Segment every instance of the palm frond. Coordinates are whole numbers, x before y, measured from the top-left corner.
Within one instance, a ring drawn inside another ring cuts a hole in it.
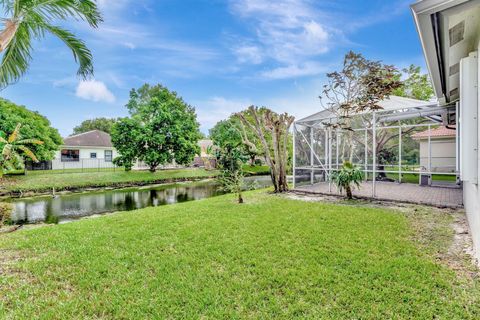
[[[11,161],[8,160],[3,162],[3,167],[8,171],[15,170],[15,167]]]
[[[12,132],[8,138],[8,143],[10,143],[10,144],[14,142],[19,138],[21,125],[22,124],[18,123],[15,128],[13,132]]]
[[[77,74],[83,78],[87,78],[93,74],[93,57],[90,51],[86,46],[84,42],[68,31],[59,27],[50,25],[43,25],[47,30],[56,36],[66,44],[71,50],[73,54],[74,58],[79,64],[79,68]]]
[[[5,159],[9,159],[11,155],[13,149],[13,145],[9,144],[6,144],[3,148],[2,153],[2,155]]]
[[[102,16],[95,1],[93,0],[36,0],[34,4],[26,5],[23,9],[27,15],[31,15],[33,13],[37,14],[43,17],[45,22],[51,22],[55,20],[65,20],[71,17],[86,21],[92,27],[96,28],[103,20]]]
[[[21,145],[16,147],[21,150],[24,154],[35,162],[38,162],[38,160],[34,153],[28,148],[25,146]]]
[[[44,143],[43,141],[36,139],[24,139],[16,142],[16,144],[23,145],[28,144],[43,145]]]
[[[0,66],[0,87],[2,88],[19,80],[22,75],[24,75],[28,68],[31,57],[31,52],[32,48],[31,43],[32,37],[31,32],[26,24],[20,24],[15,35],[9,44],[2,58]]]

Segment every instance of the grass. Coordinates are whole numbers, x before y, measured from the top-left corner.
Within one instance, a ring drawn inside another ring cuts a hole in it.
[[[402,174],[402,182],[407,183],[411,183],[418,184],[419,182],[419,176],[418,174],[414,174],[406,173],[407,174]],[[455,175],[443,175],[433,174],[432,176],[432,180],[435,181],[445,181],[454,182],[457,180],[456,179]],[[398,174],[391,173],[387,173],[387,177],[392,178],[390,179],[398,180]]]
[[[57,191],[66,190],[71,190],[92,187],[102,187],[158,183],[175,180],[184,180],[212,177],[217,175],[217,171],[208,171],[204,169],[193,169],[161,170],[154,173],[147,171],[129,171],[131,172],[119,171],[88,172],[82,173],[53,173],[48,171],[38,172],[21,176],[6,176],[0,179],[0,190],[5,193],[18,192],[26,192],[30,191],[37,192],[50,191],[54,187]]]
[[[269,175],[270,173],[270,167],[265,165],[266,166],[252,166],[248,164],[242,167],[243,171],[245,175]]]
[[[392,319],[478,319],[480,310],[478,280],[467,280],[436,261],[429,246],[419,245],[415,239],[411,223],[406,215],[386,209],[296,201],[257,191],[245,193],[246,205],[237,205],[233,194],[187,203],[145,209],[3,235],[0,244],[0,318],[31,319],[101,318],[106,319],[176,318],[208,319],[253,318]]]

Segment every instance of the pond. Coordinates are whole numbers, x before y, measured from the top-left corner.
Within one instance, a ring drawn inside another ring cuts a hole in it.
[[[13,223],[37,223],[41,222],[54,223],[62,223],[88,216],[119,211],[128,211],[147,207],[158,206],[203,199],[224,194],[215,181],[191,182],[148,186],[124,189],[109,190],[59,195],[55,197],[49,196],[13,199],[12,203],[14,207],[12,215]],[[249,188],[263,188],[271,185],[270,176],[245,177],[245,185]]]

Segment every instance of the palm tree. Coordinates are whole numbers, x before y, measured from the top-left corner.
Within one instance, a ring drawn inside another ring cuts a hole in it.
[[[95,0],[0,0],[0,5],[9,18],[3,18],[4,29],[0,31],[0,51],[3,55],[0,67],[0,87],[4,87],[18,80],[27,70],[31,59],[32,45],[32,40],[43,38],[46,33],[52,34],[64,42],[71,50],[75,60],[79,63],[78,75],[85,79],[93,74],[93,56],[83,41],[67,30],[53,24],[54,20],[65,20],[72,18],[86,21],[91,27],[96,28],[101,21],[102,17],[97,7]]]
[[[38,162],[38,160],[34,153],[25,145],[32,144],[40,145],[44,142],[39,140],[33,139],[22,139],[20,133],[21,124],[17,124],[17,125],[13,132],[6,138],[0,136],[0,148],[1,152],[0,157],[0,173],[4,169],[9,170],[13,170],[18,168],[19,164],[23,163],[23,155],[31,159],[35,162]]]
[[[338,171],[334,171],[331,176],[332,181],[335,183],[340,192],[346,191],[347,198],[352,200],[353,196],[352,192],[353,186],[351,185],[355,185],[360,189],[360,183],[364,178],[362,171],[358,167],[347,161],[342,164],[344,165]]]

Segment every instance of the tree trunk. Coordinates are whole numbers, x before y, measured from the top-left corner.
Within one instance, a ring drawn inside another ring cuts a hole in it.
[[[4,51],[10,43],[15,35],[18,28],[18,23],[15,22],[8,18],[5,22],[5,27],[0,33],[0,52]]]
[[[347,187],[346,185],[345,191],[346,189],[346,194],[348,199],[353,199],[352,191],[350,185],[348,185]]]
[[[255,162],[256,156],[257,155],[253,154],[250,156],[250,164],[251,166],[255,166]]]
[[[156,169],[157,165],[151,165],[149,169],[150,172],[152,173],[156,172]]]

